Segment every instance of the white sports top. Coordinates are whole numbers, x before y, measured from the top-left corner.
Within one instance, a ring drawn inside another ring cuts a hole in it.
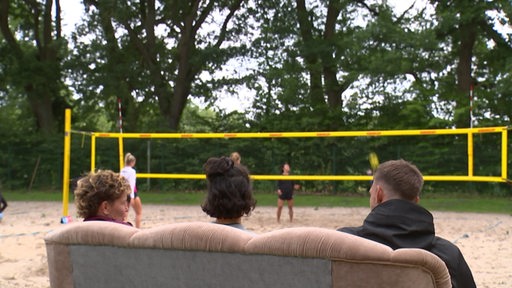
[[[131,189],[130,197],[133,199],[134,197],[135,199],[135,192],[134,194],[136,182],[136,170],[129,166],[125,166],[125,167],[121,169],[120,174],[127,179],[130,185]]]

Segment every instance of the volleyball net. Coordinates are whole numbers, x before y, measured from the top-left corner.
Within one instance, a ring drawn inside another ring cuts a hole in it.
[[[67,109],[65,118],[63,182],[63,216],[68,214],[71,148],[71,135],[77,132],[90,138],[90,171],[96,171],[98,159],[113,158],[106,156],[98,155],[106,151],[118,158],[116,166],[101,164],[101,169],[120,170],[124,165],[125,142],[146,140],[147,145],[169,142],[180,143],[184,141],[199,148],[191,149],[189,158],[210,156],[229,155],[230,152],[240,150],[234,141],[250,140],[245,149],[259,156],[248,160],[252,179],[256,181],[266,181],[284,179],[276,169],[277,163],[294,159],[295,174],[286,178],[301,181],[369,181],[373,178],[362,167],[370,167],[368,152],[376,154],[381,161],[402,158],[409,160],[415,157],[414,164],[424,161],[437,162],[437,166],[458,166],[457,171],[447,170],[446,174],[433,174],[422,169],[427,163],[421,166],[425,181],[511,182],[508,178],[508,127],[487,127],[479,128],[361,131],[288,132],[228,133],[121,133],[72,131],[71,126],[71,111]],[[135,154],[143,169],[138,169],[137,179],[187,179],[198,180],[205,179],[200,162],[196,165],[180,166],[183,171],[165,171],[172,161],[173,155],[183,156],[187,152],[175,145],[167,148],[168,154],[166,159],[160,159],[160,171],[150,172],[157,170],[154,165],[148,162],[154,157],[149,151],[142,157]],[[492,151],[486,151],[479,157],[475,157],[475,142],[479,143],[491,141]],[[308,159],[308,155],[317,154],[321,150],[325,150],[326,164],[319,165]],[[490,162],[493,167],[491,176],[486,169],[485,175],[479,174],[479,169],[475,169],[475,163]],[[447,147],[446,151],[429,151],[428,141],[437,142],[437,147]],[[382,143],[382,138],[392,137],[395,141]],[[450,158],[456,153],[460,154],[458,158]],[[110,146],[98,148],[108,142]],[[303,142],[313,143],[302,147]],[[414,149],[414,157],[409,155]],[[140,162],[145,157],[147,162]],[[187,174],[186,170],[195,171]],[[457,147],[449,148],[457,143]],[[483,135],[492,135],[484,138]]]

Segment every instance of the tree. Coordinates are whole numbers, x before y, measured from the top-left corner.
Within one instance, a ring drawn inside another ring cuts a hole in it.
[[[3,68],[0,72],[4,78],[2,90],[6,93],[23,95],[26,99],[39,131],[45,134],[56,133],[58,119],[63,119],[63,108],[68,105],[63,80],[61,62],[66,53],[66,41],[61,37],[60,16],[60,8],[59,1],[47,0],[40,2],[35,0],[27,1],[18,1],[0,0],[0,29],[2,37],[0,44]],[[51,10],[55,8],[56,13],[54,19]]]
[[[454,124],[458,127],[470,127],[469,98],[470,91],[473,87],[484,96],[483,101],[490,103],[497,102],[505,104],[510,97],[510,90],[501,88],[499,83],[506,79],[510,80],[510,59],[512,59],[512,42],[510,36],[497,31],[497,26],[510,24],[512,7],[511,1],[430,1],[435,7],[437,24],[436,29],[438,38],[442,46],[448,47],[451,56],[448,61],[446,70],[456,71],[454,76],[450,71],[446,77],[440,77],[439,81],[453,86],[446,88],[440,93],[444,94],[443,100],[449,101],[454,100]],[[503,115],[503,111],[497,107],[493,105],[498,115]],[[494,20],[499,17],[499,21]]]
[[[361,106],[368,104],[370,110],[384,101],[375,101],[379,96],[388,94],[386,86],[399,86],[406,74],[420,73],[426,69],[428,63],[416,64],[415,61],[422,52],[420,44],[429,43],[420,40],[423,34],[408,28],[412,21],[418,20],[419,16],[408,17],[407,13],[411,7],[400,15],[394,15],[390,7],[385,4],[368,4],[364,1],[330,1],[324,2],[298,0],[294,1],[258,1],[259,12],[257,18],[260,24],[260,35],[252,44],[260,67],[253,76],[251,86],[258,90],[254,108],[264,114],[256,113],[258,123],[264,123],[261,118],[268,114],[275,127],[278,112],[287,123],[302,123],[298,125],[290,124],[297,129],[343,129],[347,123],[358,122],[346,116],[354,117],[353,102],[344,103],[343,94],[352,99],[348,94],[355,90],[360,90],[355,97]],[[360,84],[367,83],[382,83],[382,86]],[[401,98],[408,100],[407,95]]]
[[[107,99],[112,105],[113,95],[123,98],[123,102],[128,104],[126,113],[141,113],[144,111],[133,112],[140,108],[139,102],[146,103],[151,107],[156,104],[168,130],[178,130],[179,122],[189,96],[201,97],[208,101],[213,91],[223,81],[201,76],[214,73],[231,59],[241,54],[245,45],[236,41],[247,29],[242,13],[246,1],[241,0],[227,1],[157,1],[153,0],[135,1],[105,1],[85,0],[89,18],[88,23],[78,31],[81,36],[87,37],[89,29],[96,32],[96,39],[78,39],[77,43],[82,53],[76,57],[89,64],[81,67],[93,67],[92,71],[84,71],[90,81],[77,90],[85,92],[91,87],[96,87],[93,94],[109,94]],[[128,117],[129,125],[135,125],[137,116]],[[83,53],[87,53],[88,57],[84,59]],[[104,76],[90,77],[95,74]]]

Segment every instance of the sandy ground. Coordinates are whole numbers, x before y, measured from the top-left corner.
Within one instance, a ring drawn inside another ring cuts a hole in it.
[[[73,225],[59,223],[62,212],[62,204],[55,202],[10,202],[0,226],[0,287],[49,287],[46,253],[43,239],[46,233],[63,225]],[[488,214],[441,212],[434,212],[435,222],[438,235],[456,243],[463,253],[472,271],[478,287],[512,287],[512,216],[507,214]],[[251,216],[244,219],[243,224],[250,230],[260,233],[286,227],[303,226],[313,226],[333,229],[342,226],[359,226],[370,209],[366,208],[295,208],[295,220],[293,224],[289,223],[286,210],[282,211],[284,218],[279,225],[275,222],[275,207],[257,207]],[[168,223],[194,221],[212,221],[209,217],[205,216],[199,207],[191,206],[143,205],[143,229],[157,226]],[[69,215],[74,216],[75,212],[72,204],[69,209]],[[134,213],[130,210],[130,218],[133,223]]]

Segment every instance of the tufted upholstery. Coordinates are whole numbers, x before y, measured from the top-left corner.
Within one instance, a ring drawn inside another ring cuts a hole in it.
[[[449,274],[445,265],[437,256],[421,249],[399,249],[394,251],[384,245],[348,234],[327,229],[310,227],[288,228],[255,235],[227,226],[203,222],[175,223],[142,230],[109,222],[92,221],[68,224],[46,235],[45,240],[47,251],[51,287],[252,287],[391,287],[438,288],[451,287]]]

